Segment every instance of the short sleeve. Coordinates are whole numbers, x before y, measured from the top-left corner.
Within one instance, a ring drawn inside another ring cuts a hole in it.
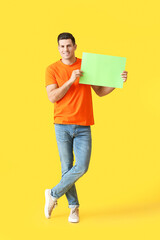
[[[49,66],[46,68],[45,75],[45,87],[48,85],[53,84],[57,84],[58,85],[58,83],[57,83],[56,78],[54,73],[54,69],[51,68],[51,66]]]

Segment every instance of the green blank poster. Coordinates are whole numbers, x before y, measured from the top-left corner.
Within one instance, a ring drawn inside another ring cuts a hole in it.
[[[83,72],[83,76],[80,77],[79,82],[81,84],[96,85],[101,86],[105,86],[117,88],[123,88],[123,80],[121,76],[121,74],[125,69],[126,59],[125,57],[121,57],[98,54],[90,53],[83,52],[81,65],[81,69],[84,73]]]

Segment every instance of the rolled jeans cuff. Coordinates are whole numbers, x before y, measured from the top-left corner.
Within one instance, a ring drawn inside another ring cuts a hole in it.
[[[68,205],[69,208],[79,207],[79,205]]]

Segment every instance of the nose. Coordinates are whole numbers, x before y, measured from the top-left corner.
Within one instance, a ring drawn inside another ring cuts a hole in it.
[[[67,51],[68,49],[67,45],[66,47],[65,45],[64,50]]]

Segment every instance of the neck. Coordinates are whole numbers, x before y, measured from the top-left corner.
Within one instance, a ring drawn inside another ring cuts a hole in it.
[[[72,65],[76,60],[76,57],[74,55],[72,58],[68,59],[61,58],[63,59],[61,60],[64,64],[68,65]]]

